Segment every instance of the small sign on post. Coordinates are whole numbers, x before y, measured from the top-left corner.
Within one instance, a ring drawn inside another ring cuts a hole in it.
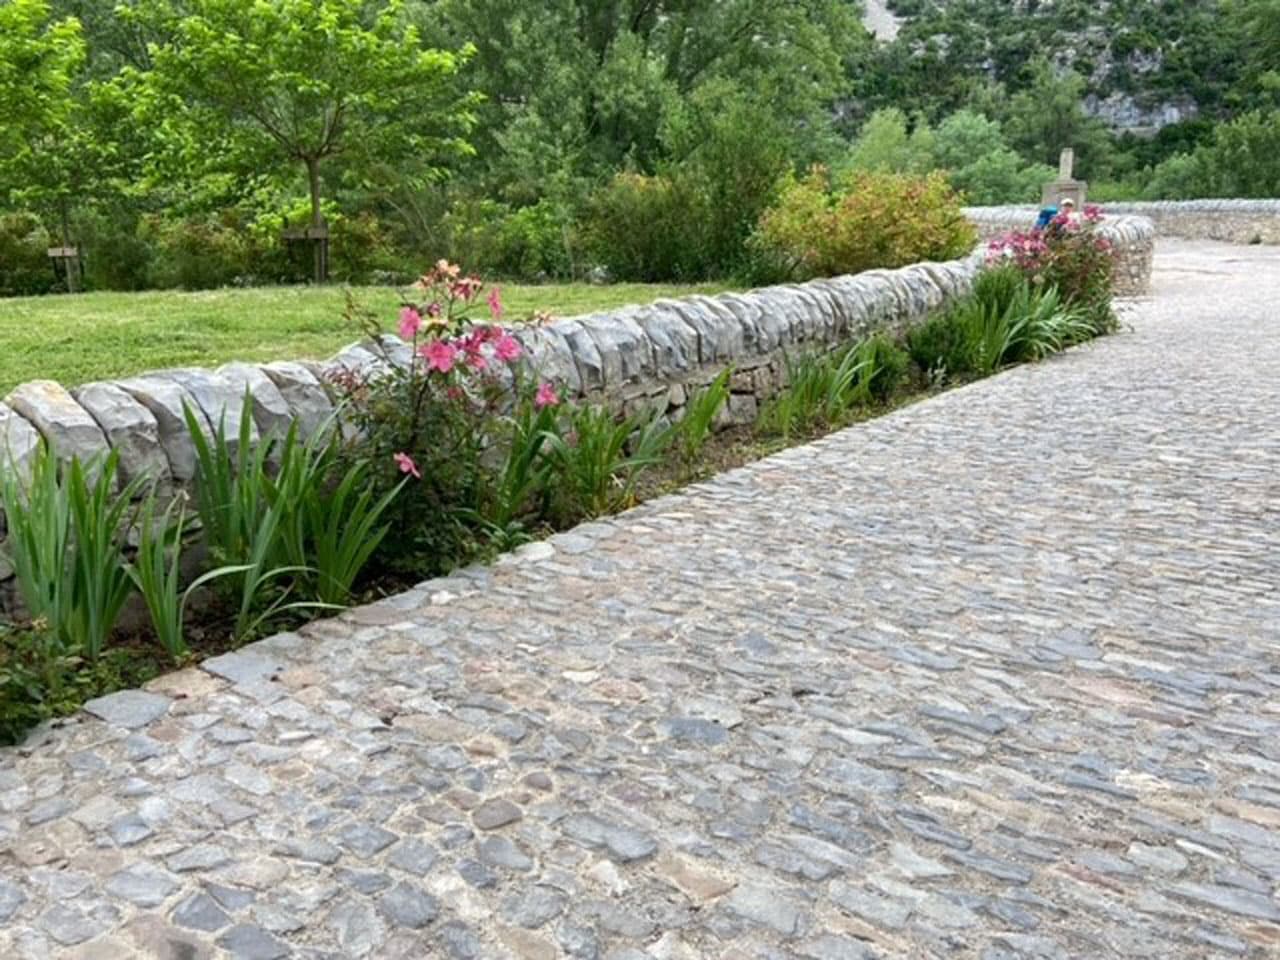
[[[73,245],[47,248],[47,254],[53,262],[55,274],[65,278],[68,293],[78,293],[81,267],[78,248]]]
[[[1060,152],[1058,175],[1057,179],[1044,185],[1042,189],[1042,206],[1061,206],[1062,201],[1069,199],[1074,202],[1077,210],[1083,210],[1087,188],[1087,182],[1074,179],[1073,175],[1074,161],[1074,151],[1069,146]]]
[[[326,223],[308,225],[303,227],[287,227],[283,230],[282,237],[287,242],[305,242],[311,245],[313,253],[313,279],[317,284],[325,282],[328,273],[329,233]]]

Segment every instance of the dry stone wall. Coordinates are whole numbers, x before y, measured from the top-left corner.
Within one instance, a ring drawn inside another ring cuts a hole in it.
[[[1204,199],[1184,201],[1120,202],[1100,204],[1109,219],[1136,217],[1150,220],[1159,236],[1213,240],[1243,244],[1263,243],[1280,244],[1280,199]],[[1032,223],[1039,209],[1030,205],[971,207],[965,211],[981,232],[997,230],[1001,225],[1020,225]]]
[[[966,258],[711,296],[691,296],[516,329],[515,334],[540,377],[560,383],[575,401],[601,403],[627,413],[644,406],[678,418],[689,398],[731,365],[734,371],[723,423],[752,423],[761,404],[783,387],[787,358],[808,351],[822,351],[881,332],[896,337],[941,306],[967,293],[983,261],[981,249]],[[122,483],[146,475],[170,493],[184,490],[196,475],[196,455],[183,410],[190,407],[199,431],[209,438],[221,421],[233,443],[246,401],[252,418],[251,442],[284,432],[296,421],[304,438],[322,430],[335,414],[328,383],[337,371],[374,371],[385,363],[408,364],[410,347],[388,334],[379,352],[366,343],[353,344],[325,362],[230,363],[215,369],[176,369],[68,388],[47,379],[25,383],[0,402],[0,469],[26,472],[43,439],[63,458],[86,461],[117,453]],[[11,574],[0,562],[0,609],[13,610]],[[1126,234],[1109,224],[1114,239]]]
[[[1147,217],[1131,215],[1116,215],[1108,205],[1106,218],[1098,228],[1112,243],[1115,256],[1115,292],[1121,296],[1140,296],[1149,293],[1156,233],[1156,226]],[[1026,230],[1035,224],[1039,208],[1032,206],[967,207],[965,213],[978,229],[979,236],[984,242],[1000,234],[1013,230]]]
[[[1260,200],[1217,199],[1211,200],[1138,202],[1105,204],[1106,210],[1123,215],[1138,215],[1151,219],[1159,235],[1192,239],[1206,239],[1242,244],[1280,244],[1280,199]]]
[[[881,331],[897,335],[943,303],[968,291],[981,262],[978,254],[962,259],[715,296],[695,296],[556,321],[514,331],[540,375],[564,385],[572,397],[628,410],[651,404],[677,415],[690,391],[710,382],[728,365],[734,366],[732,418],[744,422],[753,418],[756,405],[780,388],[787,354],[827,348]],[[206,437],[223,418],[233,436],[247,396],[253,421],[252,439],[283,431],[296,419],[304,436],[318,432],[335,411],[326,383],[338,370],[366,370],[386,362],[369,344],[354,344],[325,362],[229,363],[215,370],[177,369],[69,388],[48,380],[21,384],[0,405],[0,462],[23,470],[30,462],[43,436],[62,458],[87,460],[116,451],[123,481],[144,475],[179,490],[194,478],[196,459],[183,410],[188,405]],[[383,344],[392,363],[408,363],[409,347],[389,335]]]

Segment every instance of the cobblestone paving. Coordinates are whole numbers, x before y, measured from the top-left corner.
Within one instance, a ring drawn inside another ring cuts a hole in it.
[[[162,679],[151,690],[108,698],[88,717],[0,755],[0,957],[671,958],[1256,958],[1280,955],[1280,370],[1280,249],[1164,244],[1153,299],[1131,308],[1132,331],[1035,367],[1018,369],[525,550],[494,568],[476,569]]]

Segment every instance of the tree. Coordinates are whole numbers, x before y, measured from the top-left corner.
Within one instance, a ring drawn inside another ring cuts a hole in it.
[[[914,130],[908,133],[908,120],[905,113],[895,107],[875,111],[866,121],[852,147],[846,164],[849,169],[863,171],[907,173],[923,173],[933,168],[933,132],[923,118],[918,118]]]
[[[1070,146],[1074,149],[1082,169],[1096,176],[1102,171],[1109,151],[1109,143],[1104,125],[1084,112],[1085,80],[1072,70],[1059,71],[1045,58],[1032,63],[1029,84],[1011,98],[1005,125],[1011,143],[1024,157],[1035,162],[1056,165],[1061,150]]]
[[[0,8],[0,194],[15,202],[52,211],[60,221],[62,246],[71,247],[70,209],[82,140],[77,129],[78,86],[75,79],[85,57],[79,22],[72,17],[51,22],[49,4],[43,0],[12,0]],[[76,268],[68,263],[67,288],[76,289]]]
[[[327,173],[332,166],[352,179],[363,180],[362,168],[395,163],[402,178],[423,181],[441,175],[447,162],[470,151],[464,137],[473,122],[474,98],[459,90],[456,74],[470,52],[425,48],[416,27],[405,22],[399,0],[184,0],[148,0],[130,12],[149,30],[168,39],[150,48],[150,69],[125,68],[125,80],[139,92],[139,115],[156,124],[161,150],[157,158],[163,172],[192,176],[218,173],[234,175],[293,167],[305,174],[315,236],[321,233]],[[316,278],[324,279],[323,247],[316,245]]]
[[[476,138],[495,185],[518,187],[513,200],[530,203],[552,160],[571,165],[575,175],[596,179],[625,165],[645,173],[654,172],[667,157],[663,134],[670,112],[683,110],[689,97],[704,84],[729,82],[751,101],[767,105],[773,114],[796,132],[795,144],[830,126],[831,106],[848,88],[847,64],[871,44],[849,0],[544,0],[535,4],[524,0],[420,0],[411,7],[432,42],[443,46],[474,40],[478,51],[468,69],[487,97]]]

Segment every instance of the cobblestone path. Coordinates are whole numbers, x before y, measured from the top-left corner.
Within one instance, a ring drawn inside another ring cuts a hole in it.
[[[669,958],[1255,958],[1280,956],[1280,266],[1280,249],[1163,244],[1154,299],[1129,308],[1133,331],[943,396],[525,550],[523,554],[222,658],[96,705],[97,713],[0,755],[0,957]]]

